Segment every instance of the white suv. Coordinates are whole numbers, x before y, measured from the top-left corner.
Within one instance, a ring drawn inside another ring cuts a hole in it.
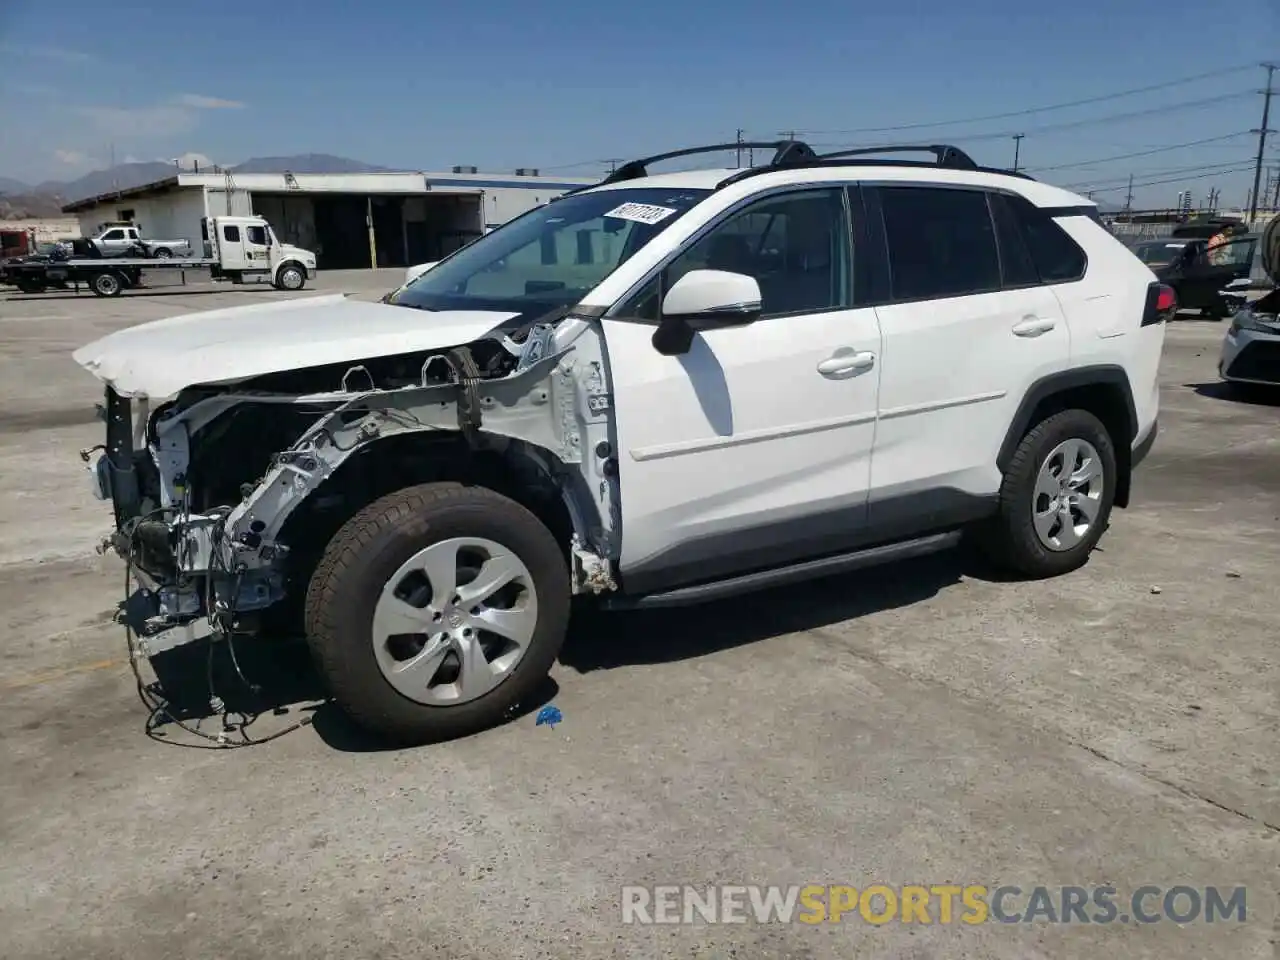
[[[650,163],[725,145],[633,161],[602,182],[535,209],[432,265],[379,304],[327,296],[171,318],[118,332],[76,351],[76,359],[106,383],[107,445],[92,465],[99,494],[115,506],[114,544],[145,585],[126,612],[148,655],[213,631],[228,637],[295,626],[304,630],[335,698],[361,724],[403,743],[452,737],[497,723],[542,680],[562,646],[574,594],[592,594],[610,608],[685,604],[939,550],[968,533],[1017,574],[1039,578],[1079,568],[1130,491],[1130,473],[1156,436],[1158,361],[1174,294],[1101,225],[1087,200],[1025,177],[979,167],[957,149],[933,146],[929,163],[814,152],[788,140],[763,167],[649,175]]]

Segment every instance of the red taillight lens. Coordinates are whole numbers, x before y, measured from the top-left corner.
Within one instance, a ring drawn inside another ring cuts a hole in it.
[[[1144,326],[1162,323],[1172,320],[1176,313],[1178,305],[1176,293],[1170,286],[1159,283],[1153,283],[1149,285],[1144,311],[1141,323]]]

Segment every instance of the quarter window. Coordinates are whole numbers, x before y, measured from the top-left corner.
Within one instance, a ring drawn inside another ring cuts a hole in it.
[[[762,316],[812,313],[849,308],[852,304],[850,241],[841,189],[824,189],[791,193],[763,199],[730,216],[684,251],[635,297],[632,307],[623,314],[657,321],[663,296],[680,277],[693,270],[708,269],[735,272],[754,277],[761,288]]]
[[[224,225],[223,230],[223,236],[225,241],[234,243],[240,241],[240,232],[238,226],[230,225]]]
[[[914,300],[951,297],[998,291],[1001,287],[1000,267],[993,224],[984,191],[910,186],[880,188],[880,195],[891,270],[893,295],[895,300]]]
[[[1012,198],[1008,201],[1015,209],[1021,222],[1031,255],[1042,283],[1051,284],[1074,281],[1083,277],[1087,263],[1085,254],[1070,236],[1048,215],[1023,198]]]

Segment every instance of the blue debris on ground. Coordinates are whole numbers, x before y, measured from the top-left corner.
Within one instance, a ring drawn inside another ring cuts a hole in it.
[[[555,725],[563,720],[562,712],[556,707],[552,705],[548,705],[541,708],[536,717],[535,726],[546,724],[554,729]]]

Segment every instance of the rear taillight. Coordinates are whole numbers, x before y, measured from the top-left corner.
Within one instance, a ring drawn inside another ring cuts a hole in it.
[[[1162,323],[1172,320],[1178,309],[1178,303],[1176,293],[1170,286],[1157,282],[1149,285],[1141,323],[1144,326]]]

